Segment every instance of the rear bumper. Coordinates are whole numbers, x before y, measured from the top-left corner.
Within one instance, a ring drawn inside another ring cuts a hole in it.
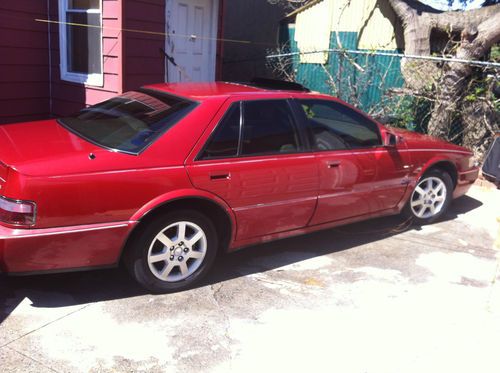
[[[54,271],[76,270],[81,268],[109,266],[118,262],[123,247],[129,234],[137,222],[120,222],[42,229],[12,229],[0,225],[0,272],[9,274]]]
[[[475,167],[467,171],[461,172],[458,173],[458,178],[456,187],[453,194],[453,198],[457,198],[467,193],[467,192],[479,176],[479,167]]]

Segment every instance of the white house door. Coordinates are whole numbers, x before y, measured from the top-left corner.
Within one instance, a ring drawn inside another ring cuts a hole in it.
[[[165,50],[169,58],[165,58],[165,77],[167,82],[188,82],[213,81],[215,77],[215,67],[217,24],[217,16],[218,0],[166,0],[166,46]]]

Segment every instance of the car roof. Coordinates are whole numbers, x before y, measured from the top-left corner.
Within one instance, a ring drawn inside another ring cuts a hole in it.
[[[304,93],[296,90],[283,90],[269,89],[248,85],[243,83],[223,82],[205,82],[201,83],[164,83],[149,85],[142,88],[153,89],[188,98],[191,98],[197,100],[202,100],[214,97],[227,97],[237,95],[248,95],[265,93],[270,96],[276,96],[283,95],[283,93],[291,94]]]

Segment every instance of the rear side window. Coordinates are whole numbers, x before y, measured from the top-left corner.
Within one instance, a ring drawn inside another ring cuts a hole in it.
[[[233,104],[228,110],[211,137],[202,154],[201,159],[207,159],[228,157],[293,153],[303,149],[290,106],[286,100],[259,100],[257,101],[246,101]]]
[[[142,151],[162,134],[174,125],[196,107],[196,103],[188,100],[151,90],[145,90],[132,91],[84,109],[74,116],[60,119],[58,122],[74,133],[91,142],[103,147],[128,153],[136,154]]]
[[[240,103],[234,103],[226,113],[215,131],[213,136],[207,147],[205,149],[203,157],[206,159],[224,157],[232,157],[237,156],[238,150],[240,126],[241,114]]]
[[[377,124],[354,110],[342,104],[333,101],[319,100],[299,100],[307,118],[307,123],[312,135],[312,143],[315,150],[336,150],[340,149],[372,147],[381,145],[381,140]]]
[[[283,100],[271,100],[267,101],[252,101],[244,102],[243,109],[243,131],[241,155],[275,154],[284,153],[292,153],[300,150],[300,144],[299,137],[294,124],[293,116],[287,101]]]

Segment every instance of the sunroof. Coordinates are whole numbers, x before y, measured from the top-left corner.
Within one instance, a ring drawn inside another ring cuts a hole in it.
[[[254,78],[248,83],[244,83],[254,87],[267,89],[274,90],[289,90],[306,92],[310,92],[310,90],[299,83],[281,80],[265,78]]]

